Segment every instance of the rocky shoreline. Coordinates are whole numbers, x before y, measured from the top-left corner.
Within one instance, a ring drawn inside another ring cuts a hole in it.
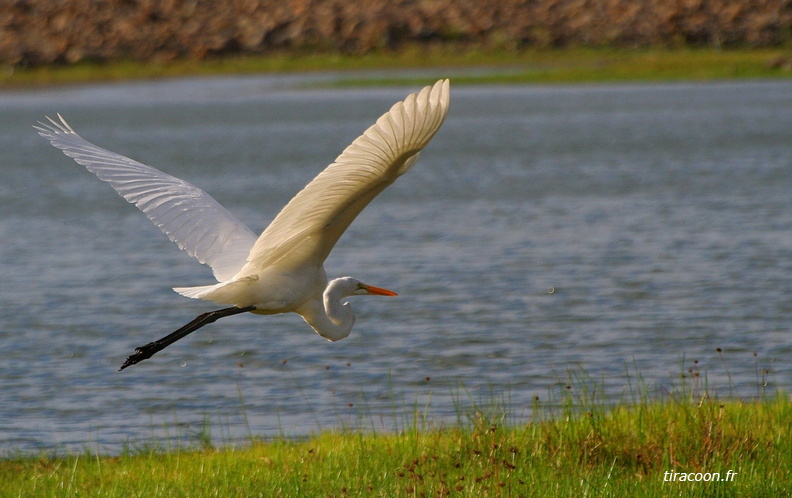
[[[9,67],[75,63],[81,61],[202,59],[223,54],[256,54],[287,50],[319,50],[361,53],[379,49],[393,49],[409,43],[445,43],[468,44],[489,48],[557,47],[570,46],[666,47],[699,46],[715,48],[789,46],[792,42],[792,0],[361,0],[7,0],[0,5],[0,64]]]

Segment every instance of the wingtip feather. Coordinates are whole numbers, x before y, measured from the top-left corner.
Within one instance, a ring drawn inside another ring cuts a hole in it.
[[[47,115],[43,116],[50,123],[46,123],[42,121],[38,121],[38,126],[33,124],[33,128],[42,136],[49,139],[55,135],[68,134],[77,135],[75,131],[71,127],[65,120],[60,113],[56,114],[58,121]]]

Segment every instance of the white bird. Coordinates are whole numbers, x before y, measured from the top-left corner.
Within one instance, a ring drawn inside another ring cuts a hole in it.
[[[355,295],[377,295],[396,296],[394,292],[365,284],[351,277],[342,277],[329,282],[322,264],[342,234],[368,203],[414,165],[420,152],[440,128],[447,114],[449,105],[449,80],[441,80],[396,104],[344,150],[342,154],[289,202],[259,237],[204,191],[189,183],[141,163],[91,144],[78,135],[58,113],[59,122],[48,117],[49,124],[39,122],[38,133],[112,187],[129,202],[134,204],[177,245],[200,262],[210,266],[218,283],[199,287],[178,287],[173,289],[183,296],[227,304],[231,307],[205,313],[167,336],[138,348],[123,363],[120,370],[144,360],[199,328],[224,317],[246,312],[265,315],[292,312],[298,313],[321,336],[333,342],[348,337],[356,318],[349,304],[340,302],[343,298]]]

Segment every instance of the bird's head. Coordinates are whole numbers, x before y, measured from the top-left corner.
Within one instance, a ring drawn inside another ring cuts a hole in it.
[[[373,295],[394,296],[398,295],[395,292],[382,288],[369,285],[362,282],[352,277],[341,277],[331,282],[331,286],[335,289],[338,289],[342,295],[350,296],[355,295]]]
[[[397,296],[397,294],[390,290],[382,288],[369,285],[359,282],[355,294],[360,295],[374,295],[393,296]]]

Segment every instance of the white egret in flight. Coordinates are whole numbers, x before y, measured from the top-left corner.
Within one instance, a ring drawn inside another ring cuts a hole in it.
[[[191,184],[133,160],[94,145],[80,137],[61,116],[35,127],[39,134],[113,188],[129,202],[134,204],[176,244],[200,262],[210,266],[218,283],[199,287],[179,287],[173,289],[183,296],[227,304],[231,307],[205,313],[166,337],[137,348],[122,365],[120,370],[144,360],[201,327],[224,317],[246,312],[265,315],[292,312],[298,313],[321,336],[333,342],[348,337],[356,318],[349,304],[340,302],[343,298],[355,295],[397,295],[391,291],[365,284],[351,277],[342,277],[329,282],[322,264],[344,231],[368,203],[414,165],[420,152],[437,132],[447,115],[449,104],[449,81],[442,80],[397,103],[288,203],[259,237],[204,191]]]

